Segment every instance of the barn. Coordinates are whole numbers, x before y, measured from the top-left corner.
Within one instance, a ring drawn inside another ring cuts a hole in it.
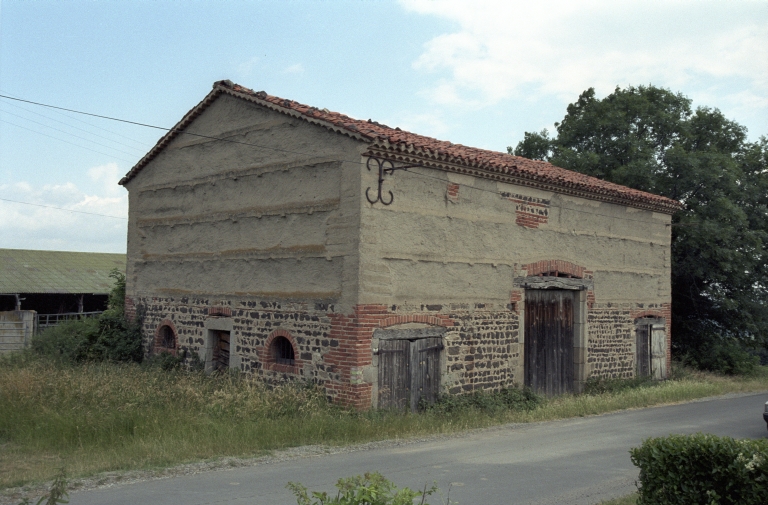
[[[670,358],[670,264],[671,216],[681,206],[675,201],[512,155],[454,144],[254,91],[228,81],[221,81],[120,180],[129,193],[126,310],[143,321],[147,353],[197,354],[209,370],[233,368],[272,380],[297,378],[319,383],[333,400],[348,406],[411,409],[438,396],[525,385],[547,396],[580,391],[589,377],[667,376]]]

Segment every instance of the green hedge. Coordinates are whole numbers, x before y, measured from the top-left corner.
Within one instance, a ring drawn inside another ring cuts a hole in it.
[[[768,504],[768,440],[742,440],[698,433],[694,435],[675,435],[645,440],[641,446],[630,451],[632,461],[640,470],[638,505],[661,505],[718,504],[763,505]]]

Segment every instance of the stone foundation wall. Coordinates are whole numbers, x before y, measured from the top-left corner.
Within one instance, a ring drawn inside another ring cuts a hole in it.
[[[636,369],[636,343],[635,320],[642,317],[662,317],[666,322],[667,364],[671,363],[671,304],[636,304],[599,303],[591,302],[587,313],[588,335],[587,361],[588,367],[588,376],[610,378],[634,378]]]
[[[375,404],[374,385],[378,379],[372,351],[373,332],[378,328],[417,326],[437,326],[445,328],[441,386],[444,393],[459,394],[480,390],[495,390],[524,382],[522,331],[520,312],[525,306],[515,301],[505,306],[484,303],[440,305],[358,305],[351,314],[337,314],[331,304],[227,300],[184,297],[146,297],[129,299],[132,310],[142,315],[147,354],[164,351],[158,344],[159,328],[163,325],[171,326],[176,334],[176,352],[187,351],[188,361],[193,352],[205,357],[208,328],[226,321],[230,332],[231,365],[243,372],[257,375],[269,380],[297,378],[308,380],[323,386],[332,401],[359,408],[367,408]],[[587,374],[594,377],[629,378],[635,375],[635,320],[640,317],[663,317],[667,322],[668,363],[669,359],[669,304],[625,304],[597,303],[590,299],[587,311]],[[271,360],[268,350],[271,340],[278,336],[286,337],[294,347],[295,365],[278,364]]]

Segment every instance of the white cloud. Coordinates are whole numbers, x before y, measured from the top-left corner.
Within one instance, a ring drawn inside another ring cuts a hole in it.
[[[248,60],[239,64],[237,67],[237,71],[240,76],[244,78],[249,77],[260,62],[261,58],[256,55]]]
[[[732,94],[750,103],[764,103],[768,94],[768,25],[763,2],[663,1],[526,1],[492,0],[458,1],[401,0],[407,10],[455,21],[459,27],[453,32],[439,35],[428,41],[412,66],[418,71],[435,76],[433,83],[421,93],[436,103],[475,109],[529,93],[572,101],[583,90],[593,86],[602,95],[609,93],[617,86],[652,84],[668,87],[689,95],[708,86],[718,85],[718,96]],[[726,89],[725,80],[738,82],[739,90]]]
[[[303,73],[304,71],[302,64],[298,63],[296,64],[291,65],[283,70],[283,73],[290,74],[296,74]]]
[[[89,177],[103,187],[93,194],[86,192],[71,182],[55,185],[38,185],[28,181],[22,181],[9,184],[0,184],[0,226],[1,247],[9,248],[86,251],[103,252],[124,252],[126,247],[128,204],[127,192],[115,184],[119,170],[115,163],[91,168],[88,172]],[[26,203],[15,203],[7,200]]]

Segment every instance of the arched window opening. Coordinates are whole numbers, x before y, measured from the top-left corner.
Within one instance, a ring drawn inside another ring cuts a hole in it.
[[[160,328],[159,334],[161,347],[168,349],[174,349],[176,346],[176,337],[171,326],[165,325]]]
[[[295,365],[295,355],[293,347],[291,343],[286,337],[278,336],[272,341],[271,348],[271,355],[275,363],[290,365]]]

